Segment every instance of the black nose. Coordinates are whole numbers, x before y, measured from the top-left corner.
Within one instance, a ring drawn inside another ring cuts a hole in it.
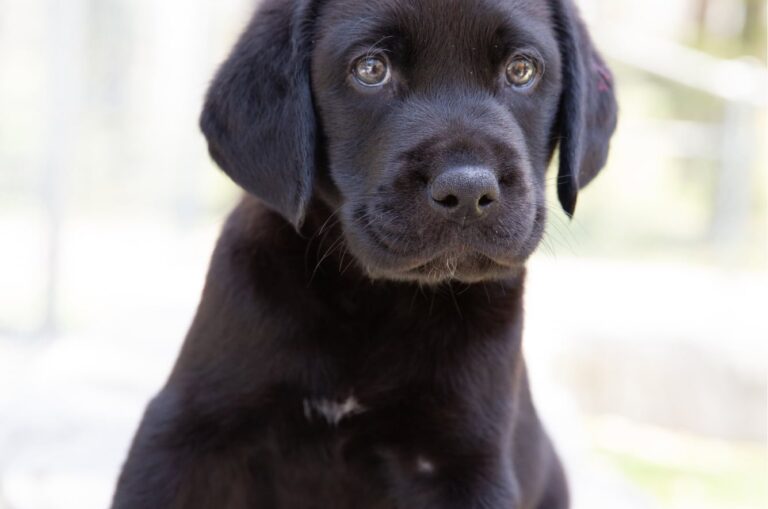
[[[490,209],[498,202],[500,193],[497,179],[493,172],[486,168],[482,167],[467,166],[448,169],[436,177],[429,186],[430,203],[433,207],[449,219],[463,221],[477,219],[487,214]]]

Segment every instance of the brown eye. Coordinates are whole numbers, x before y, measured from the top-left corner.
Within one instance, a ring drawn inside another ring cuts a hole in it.
[[[519,88],[526,88],[532,85],[535,81],[538,74],[538,70],[536,64],[530,58],[523,56],[515,56],[508,64],[506,70],[507,81],[512,85]]]
[[[354,64],[353,73],[357,81],[364,86],[371,87],[380,86],[384,84],[388,81],[390,75],[388,66],[386,61],[382,58],[374,56],[369,56],[358,59]]]

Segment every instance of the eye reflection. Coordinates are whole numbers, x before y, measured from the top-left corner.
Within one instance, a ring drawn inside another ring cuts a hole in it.
[[[524,56],[515,56],[508,64],[506,70],[507,81],[514,86],[520,88],[526,88],[531,86],[536,80],[538,72],[536,64],[529,58]]]
[[[375,56],[367,56],[357,60],[353,68],[353,74],[356,80],[364,86],[371,87],[380,86],[386,83],[389,79],[390,74],[388,64],[383,58]]]

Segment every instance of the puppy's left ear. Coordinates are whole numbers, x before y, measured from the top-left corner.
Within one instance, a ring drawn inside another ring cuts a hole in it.
[[[571,217],[574,213],[579,189],[587,185],[604,166],[607,159],[610,139],[615,129],[617,120],[617,108],[612,74],[595,48],[572,0],[554,0],[553,4],[555,28],[561,55],[563,88],[561,93],[556,135],[560,141],[560,160],[557,189],[560,202],[566,213]]]
[[[310,85],[309,66],[311,47],[311,22],[315,17],[316,0],[264,0],[229,56],[218,72],[208,92],[200,121],[201,128],[208,141],[209,151],[215,162],[240,186],[256,196],[298,228],[301,224],[311,195],[314,172],[316,123]]]

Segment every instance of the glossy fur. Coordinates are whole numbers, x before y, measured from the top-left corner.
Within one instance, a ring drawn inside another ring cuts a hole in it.
[[[617,113],[610,74],[594,50],[570,0],[265,0],[211,86],[200,122],[214,159],[248,193],[227,221],[214,254],[200,306],[168,382],[147,409],[118,482],[113,508],[270,509],[566,509],[569,495],[561,467],[533,407],[521,347],[525,261],[539,243],[545,219],[545,172],[556,146],[560,144],[559,197],[568,214],[573,213],[578,189],[591,180],[604,164]],[[480,219],[447,220],[430,201],[428,188],[444,171],[474,166],[498,180],[499,197]],[[367,54],[386,55],[392,70],[391,82],[378,89],[362,88],[349,71],[356,59]],[[528,90],[513,89],[504,79],[505,61],[521,50],[540,61],[540,80]]]

